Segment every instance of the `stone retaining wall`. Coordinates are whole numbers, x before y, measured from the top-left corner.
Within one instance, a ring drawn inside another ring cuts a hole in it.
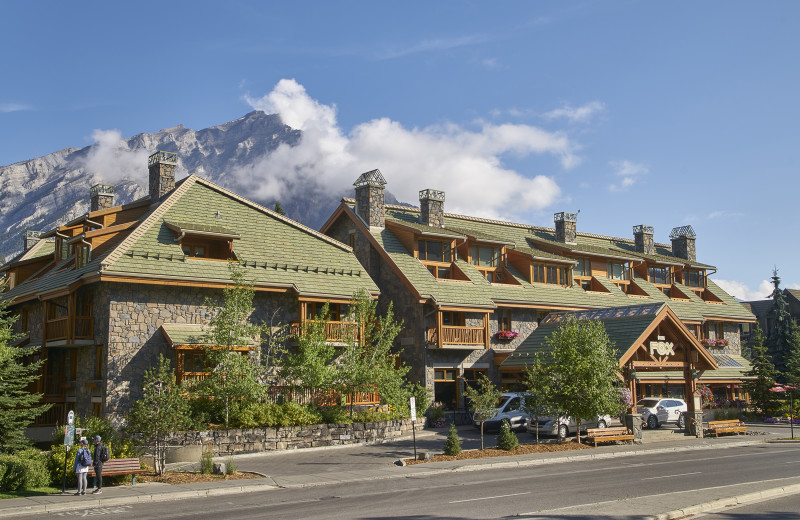
[[[220,456],[281,450],[289,450],[313,447],[361,444],[392,439],[412,434],[412,424],[410,419],[377,422],[346,424],[325,424],[289,427],[183,432],[175,433],[167,439],[167,445],[177,447],[202,446],[210,445],[214,456]],[[416,427],[417,431],[423,430],[423,423],[418,421]]]

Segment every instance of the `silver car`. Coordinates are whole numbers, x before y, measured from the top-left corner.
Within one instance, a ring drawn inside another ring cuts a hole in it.
[[[641,414],[643,423],[650,429],[654,429],[665,423],[676,423],[680,429],[684,428],[685,416],[681,413],[687,411],[688,407],[684,400],[676,398],[645,398],[637,402],[637,413]]]
[[[550,436],[555,436],[561,441],[571,434],[576,432],[577,425],[574,419],[570,417],[559,417],[557,421],[555,417],[539,417],[537,422],[535,418],[528,422],[527,432],[535,435],[538,429],[539,435]],[[605,428],[611,423],[611,418],[608,414],[601,416],[597,416],[590,420],[581,420],[581,431],[591,428]]]

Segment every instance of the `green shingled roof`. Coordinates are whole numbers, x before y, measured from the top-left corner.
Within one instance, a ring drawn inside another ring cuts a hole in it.
[[[499,304],[511,304],[515,303],[557,307],[588,308],[627,306],[642,303],[666,303],[681,320],[702,322],[705,318],[753,320],[754,316],[710,280],[707,289],[722,300],[722,304],[708,303],[697,297],[692,291],[677,284],[691,301],[671,300],[652,284],[638,278],[634,281],[647,293],[646,297],[627,296],[609,280],[601,277],[596,278],[609,292],[585,291],[579,287],[568,287],[530,283],[512,267],[506,270],[520,285],[491,284],[469,263],[460,260],[455,263],[469,278],[469,282],[435,279],[421,262],[413,256],[389,229],[370,231],[378,244],[423,298],[430,298],[440,305],[469,306],[477,308],[492,308]],[[443,230],[418,224],[419,210],[410,206],[386,205],[386,221],[399,223],[409,227],[454,237],[468,235],[483,240],[515,244],[515,250],[535,257],[570,262],[574,260],[560,253],[567,251],[582,251],[604,256],[626,258],[651,258],[656,261],[675,263],[688,263],[700,267],[706,264],[690,262],[672,256],[668,246],[656,244],[657,255],[645,255],[635,252],[633,240],[581,233],[577,237],[577,245],[568,245],[556,241],[553,229],[446,213]],[[344,199],[344,203],[352,206],[352,199]]]
[[[227,262],[185,257],[174,232],[165,222],[180,223],[188,229],[227,234],[232,231],[242,237],[234,242],[234,251],[240,261],[245,260],[245,276],[257,286],[293,289],[301,296],[349,298],[360,288],[376,294],[380,291],[364,270],[348,246],[215,185],[192,174],[178,183],[175,190],[143,216],[137,225],[119,236],[107,251],[78,270],[73,267],[74,258],[61,263],[64,268],[56,268],[30,283],[22,283],[2,296],[8,298],[61,288],[86,276],[97,274],[207,282],[229,282]]]
[[[191,324],[166,323],[162,325],[163,332],[172,346],[199,345],[211,345],[214,344],[208,341],[207,336],[213,329],[207,325]],[[255,338],[241,337],[237,343],[241,345],[254,344]]]

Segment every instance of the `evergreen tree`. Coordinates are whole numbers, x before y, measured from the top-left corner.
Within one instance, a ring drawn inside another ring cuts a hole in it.
[[[773,400],[773,395],[770,390],[775,383],[776,371],[764,342],[763,333],[760,326],[756,324],[749,344],[751,353],[751,369],[744,374],[750,379],[743,384],[750,396],[750,400],[757,413],[765,416]]]
[[[519,441],[515,433],[511,431],[510,427],[507,423],[503,423],[499,432],[497,442],[497,448],[502,450],[509,451],[516,450],[519,446]]]
[[[788,304],[784,292],[780,287],[780,278],[776,267],[773,271],[772,279],[774,287],[771,297],[773,300],[773,304],[770,314],[774,319],[774,325],[767,333],[766,345],[774,366],[777,371],[777,379],[783,382],[786,369],[787,357],[791,348],[789,344],[791,333],[792,320],[788,310]]]
[[[786,370],[784,379],[789,384],[795,386],[800,385],[800,327],[793,322],[790,322],[789,332],[789,336],[787,344],[788,349],[786,357]]]
[[[135,402],[128,417],[128,429],[134,433],[141,434],[142,444],[150,448],[154,457],[154,467],[156,474],[163,475],[165,468],[165,460],[167,444],[166,439],[169,434],[188,427],[188,404],[176,383],[176,377],[168,359],[160,354],[157,366],[146,370],[142,383],[142,398]]]
[[[462,450],[460,441],[457,430],[454,424],[455,423],[451,423],[447,438],[445,442],[443,451],[445,455],[456,456],[461,453]]]
[[[281,215],[285,216],[286,214],[281,205],[281,204],[276,202],[274,207],[274,211],[280,215]]]
[[[17,338],[12,329],[17,317],[10,315],[7,309],[8,301],[0,301],[0,452],[13,453],[30,445],[24,434],[24,430],[36,417],[49,409],[51,404],[39,404],[42,394],[29,392],[29,386],[38,379],[41,360],[28,362],[38,351],[38,347],[12,347],[8,345]]]

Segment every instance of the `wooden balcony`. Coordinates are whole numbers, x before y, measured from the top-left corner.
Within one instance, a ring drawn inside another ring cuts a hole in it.
[[[48,342],[63,341],[67,343],[72,343],[76,340],[93,340],[93,316],[72,316],[46,320],[44,329],[46,334],[44,340]]]
[[[36,417],[31,425],[35,427],[44,426],[55,426],[66,422],[66,402],[51,402],[52,405],[50,409]]]
[[[326,321],[324,325],[324,332],[326,341],[342,343],[347,341],[352,338],[358,341],[360,337],[357,322],[335,321]],[[290,334],[296,337],[302,333],[301,321],[294,321],[290,323]]]
[[[441,345],[486,346],[486,331],[484,327],[448,326],[442,326],[442,332]],[[436,326],[427,328],[427,344],[440,345]]]

